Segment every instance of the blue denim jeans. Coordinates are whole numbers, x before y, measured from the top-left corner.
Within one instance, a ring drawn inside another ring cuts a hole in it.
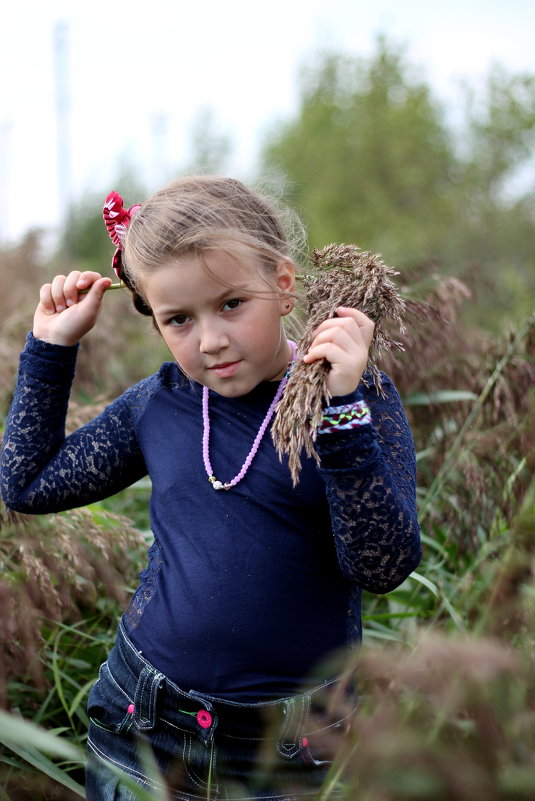
[[[128,639],[121,623],[116,643],[91,690],[88,701],[90,724],[88,740],[89,758],[86,780],[87,801],[132,801],[136,797],[109,765],[122,770],[139,785],[149,790],[159,790],[163,797],[185,801],[230,799],[276,799],[280,801],[311,799],[318,794],[346,728],[353,706],[344,692],[343,708],[333,715],[328,711],[329,702],[340,683],[335,679],[300,695],[262,703],[247,704],[218,699],[198,692],[182,690],[143,658]],[[151,757],[148,763],[144,756],[148,749]]]

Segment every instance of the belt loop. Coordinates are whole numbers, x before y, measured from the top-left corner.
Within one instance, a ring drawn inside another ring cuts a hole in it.
[[[208,713],[207,719],[205,717],[205,722],[201,723],[199,719],[199,711],[195,717],[200,727],[196,733],[202,743],[206,746],[211,743],[218,724],[218,716],[216,711],[213,706],[203,694],[190,689],[188,695],[197,700],[202,709]]]
[[[139,730],[144,731],[148,731],[153,729],[156,723],[157,692],[164,679],[164,675],[146,666],[142,669],[137,683],[134,701],[134,721]]]
[[[310,695],[307,692],[288,699],[284,699],[283,704],[283,712],[285,717],[277,745],[277,749],[281,756],[291,759],[298,754],[302,747],[302,741],[303,735],[306,729],[311,703]]]

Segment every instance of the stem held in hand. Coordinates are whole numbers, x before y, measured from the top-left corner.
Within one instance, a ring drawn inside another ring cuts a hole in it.
[[[116,282],[118,283],[113,283],[109,286],[107,287],[105,291],[107,291],[117,289],[121,289],[126,288],[126,284],[122,282]],[[78,291],[78,294],[81,295],[87,294],[90,290],[90,288],[86,288],[88,289],[83,289]]]

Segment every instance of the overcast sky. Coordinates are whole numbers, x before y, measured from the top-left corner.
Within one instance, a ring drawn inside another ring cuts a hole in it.
[[[31,226],[57,227],[67,186],[76,200],[86,192],[102,192],[103,198],[114,186],[121,162],[131,164],[151,190],[188,163],[193,125],[204,108],[212,110],[215,129],[229,136],[234,144],[231,173],[245,179],[254,172],[255,156],[266,129],[291,115],[297,104],[299,67],[323,48],[334,48],[357,55],[370,56],[379,33],[407,48],[408,57],[436,89],[436,94],[454,104],[459,81],[467,79],[476,86],[496,62],[515,72],[535,72],[535,3],[531,0],[271,0],[262,3],[240,0],[183,2],[179,0],[130,0],[115,4],[101,0],[18,0],[2,3],[0,22],[0,243],[12,242]],[[58,85],[64,99],[63,138],[68,130],[69,147],[58,165]]]

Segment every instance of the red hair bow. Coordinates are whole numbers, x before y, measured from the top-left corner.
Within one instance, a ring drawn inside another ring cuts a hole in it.
[[[117,248],[112,261],[112,265],[115,271],[120,278],[121,262],[120,252],[122,249],[127,228],[134,213],[141,207],[140,204],[136,204],[127,209],[123,205],[123,199],[117,192],[113,191],[107,196],[103,209],[103,216],[110,238]]]

